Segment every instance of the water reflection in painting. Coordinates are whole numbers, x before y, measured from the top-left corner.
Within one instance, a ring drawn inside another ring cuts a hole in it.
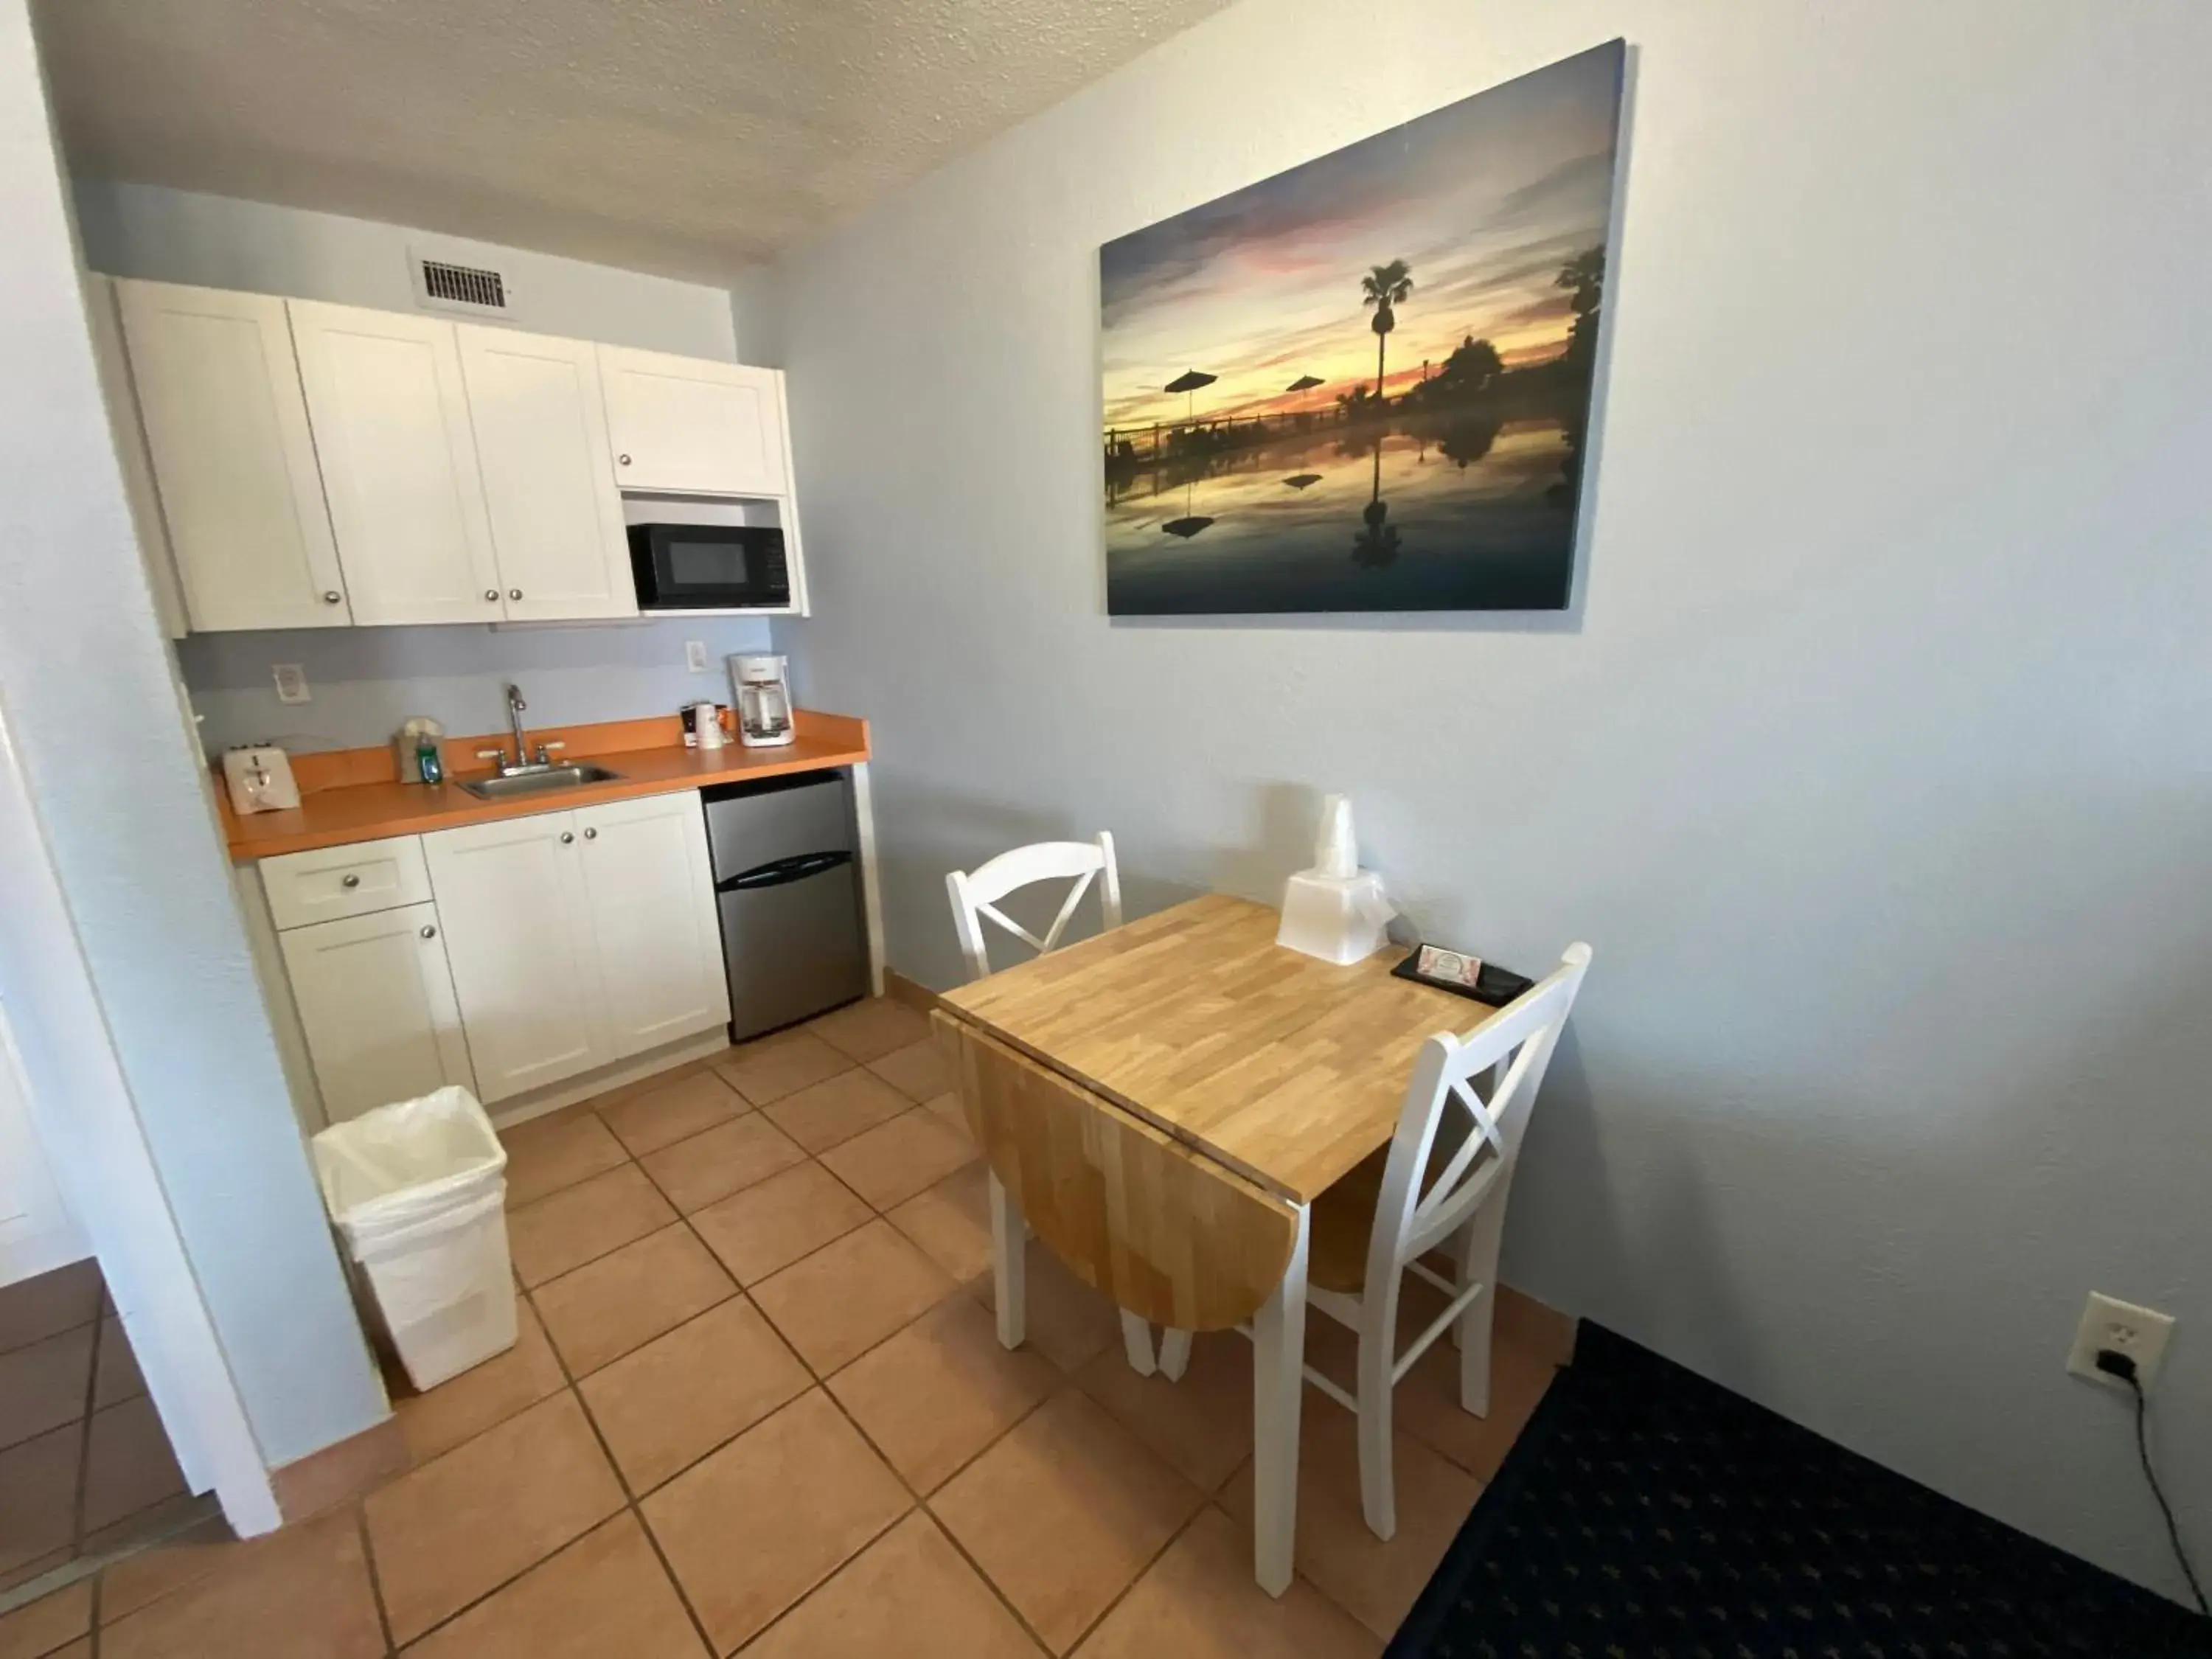
[[[1118,614],[1564,608],[1567,605],[1602,301],[1623,51],[1616,41],[1106,245],[1101,251],[1103,467],[1109,609]]]

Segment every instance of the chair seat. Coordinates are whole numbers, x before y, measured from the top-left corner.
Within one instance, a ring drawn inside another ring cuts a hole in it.
[[[1370,1243],[1390,1149],[1388,1146],[1376,1150],[1316,1198],[1310,1209],[1308,1273],[1310,1285],[1342,1294],[1357,1295],[1364,1291]],[[1443,1145],[1441,1137],[1432,1148],[1421,1184],[1424,1196],[1443,1173],[1455,1149]],[[1478,1174],[1492,1156],[1486,1148],[1468,1173]]]

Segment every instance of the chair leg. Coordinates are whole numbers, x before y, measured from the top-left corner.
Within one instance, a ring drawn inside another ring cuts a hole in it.
[[[1158,1352],[1159,1374],[1170,1382],[1180,1381],[1185,1373],[1191,1352],[1192,1333],[1188,1330],[1164,1327]]]
[[[988,1182],[993,1242],[994,1295],[998,1335],[1002,1346],[1010,1350],[1020,1347],[1025,1337],[1026,1228],[1018,1206],[996,1173],[991,1173]]]
[[[1120,1316],[1127,1358],[1131,1367],[1139,1376],[1149,1376],[1154,1373],[1156,1367],[1150,1324],[1136,1314],[1125,1309],[1121,1310]]]
[[[1394,1476],[1393,1418],[1396,1299],[1395,1285],[1387,1292],[1363,1298],[1357,1363],[1357,1383],[1358,1455],[1363,1513],[1369,1529],[1382,1541],[1390,1541],[1395,1530]]]
[[[1469,1301],[1455,1324],[1454,1336],[1459,1348],[1461,1405],[1469,1414],[1486,1418],[1489,1405],[1492,1365],[1492,1338],[1497,1277],[1506,1196],[1501,1190],[1480,1206],[1460,1236],[1459,1284],[1480,1284],[1481,1291]]]
[[[1254,1316],[1255,1454],[1255,1568],[1257,1583],[1270,1596],[1281,1597],[1292,1577],[1297,1512],[1301,1399],[1304,1382],[1309,1212],[1301,1206],[1291,1255],[1279,1285]]]

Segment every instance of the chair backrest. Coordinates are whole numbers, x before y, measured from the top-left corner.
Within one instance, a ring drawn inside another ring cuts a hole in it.
[[[1121,925],[1121,896],[1112,836],[1103,831],[1092,842],[1042,842],[1012,849],[968,872],[951,871],[946,878],[957,933],[971,981],[987,977],[991,971],[981,922],[987,919],[1011,933],[1043,955],[1055,947],[1085,891],[1097,878],[1105,929]],[[1045,935],[1041,939],[1000,911],[996,902],[1008,894],[1042,881],[1069,878],[1073,884]]]
[[[1578,942],[1566,950],[1557,969],[1463,1038],[1440,1033],[1426,1038],[1419,1051],[1387,1161],[1369,1251],[1364,1291],[1372,1297],[1394,1283],[1400,1268],[1457,1231],[1500,1182],[1508,1180],[1538,1091],[1592,957],[1590,946]],[[1425,1183],[1432,1152],[1449,1112],[1464,1115],[1465,1139],[1440,1171]],[[1491,1073],[1488,1093],[1480,1091],[1476,1077]]]

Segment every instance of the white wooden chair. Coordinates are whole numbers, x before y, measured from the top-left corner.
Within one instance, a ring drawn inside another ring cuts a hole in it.
[[[1083,897],[1096,879],[1104,929],[1118,927],[1122,920],[1118,872],[1111,834],[1102,831],[1093,842],[1041,842],[1008,850],[970,872],[950,871],[946,879],[957,931],[971,983],[992,972],[982,923],[987,920],[1012,933],[1042,955],[1055,948]],[[1000,1331],[1008,1347],[1019,1346],[1024,1310],[1016,1304],[1024,1294],[1025,1278],[1022,1257],[1029,1231],[1000,1178],[994,1172],[989,1181]],[[997,903],[1007,895],[1038,883],[1059,879],[1073,883],[1042,939],[1001,912]],[[1150,1327],[1141,1317],[1125,1309],[1120,1311],[1128,1363],[1141,1375],[1151,1375],[1157,1367]]]
[[[1589,945],[1571,945],[1556,971],[1463,1037],[1441,1033],[1426,1038],[1419,1050],[1393,1140],[1326,1191],[1310,1208],[1305,1294],[1308,1304],[1358,1334],[1356,1391],[1351,1394],[1309,1365],[1307,1380],[1358,1416],[1363,1510],[1370,1531],[1386,1542],[1395,1533],[1392,1422],[1394,1387],[1448,1328],[1460,1350],[1460,1403],[1478,1418],[1488,1414],[1496,1274],[1510,1184],[1532,1107],[1592,957]],[[1448,1296],[1447,1305],[1401,1353],[1395,1347],[1401,1275],[1409,1270]],[[1188,1356],[1189,1333],[1169,1329],[1163,1336],[1158,1369],[1170,1379],[1180,1377]],[[1455,1280],[1434,1271],[1419,1258],[1449,1240],[1457,1260]],[[1489,1073],[1486,1094],[1477,1082]]]

